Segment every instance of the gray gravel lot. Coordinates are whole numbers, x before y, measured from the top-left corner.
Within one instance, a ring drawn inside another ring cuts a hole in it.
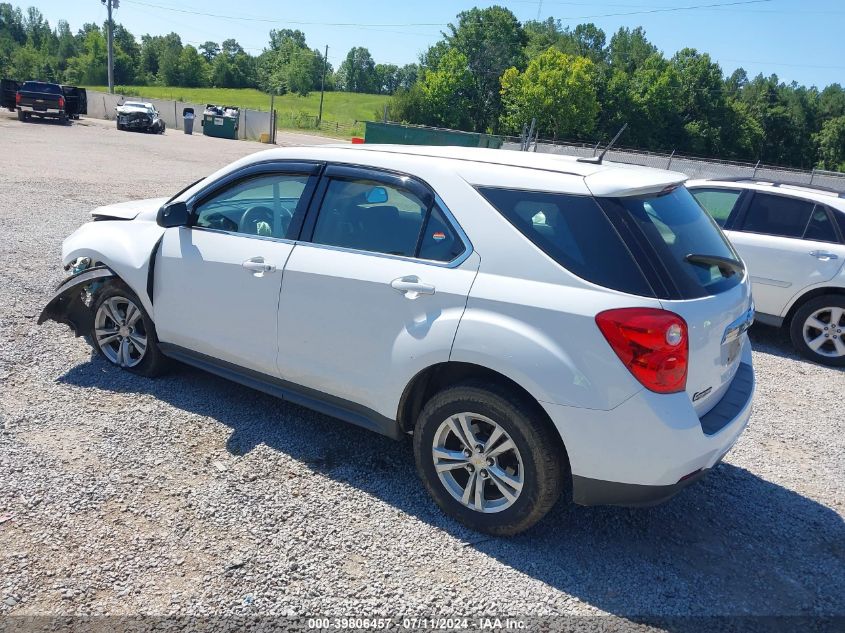
[[[69,126],[21,122],[0,114],[0,144],[4,160],[0,175],[0,614],[371,614],[428,616],[436,614],[613,614],[620,617],[698,615],[845,615],[845,414],[845,372],[799,361],[778,332],[757,325],[752,334],[759,387],[752,423],[734,450],[710,476],[665,505],[651,509],[581,508],[559,504],[537,528],[512,539],[485,538],[442,516],[416,479],[410,447],[182,366],[159,380],[142,379],[109,366],[61,325],[36,326],[37,315],[63,273],[59,263],[61,240],[86,220],[92,207],[128,199],[167,195],[236,158],[266,146],[186,135],[168,130],[164,137],[118,132],[109,124],[84,120]],[[313,142],[313,137],[279,134],[282,143]]]

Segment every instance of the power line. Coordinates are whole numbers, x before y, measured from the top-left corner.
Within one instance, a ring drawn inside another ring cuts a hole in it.
[[[360,23],[304,21],[290,20],[282,20],[275,18],[226,15],[179,8],[145,2],[138,0],[123,0],[129,3],[149,7],[180,13],[231,20],[236,20],[254,22],[262,22],[276,24],[282,24],[349,27],[363,28],[370,27],[438,27],[448,25],[444,23]]]
[[[649,14],[706,9],[724,7],[731,7],[743,5],[768,3],[773,0],[736,0],[732,2],[717,3],[698,5],[692,5],[681,7],[669,7],[645,9],[635,11],[579,16],[570,16],[559,18],[566,20],[587,19],[624,16]]]

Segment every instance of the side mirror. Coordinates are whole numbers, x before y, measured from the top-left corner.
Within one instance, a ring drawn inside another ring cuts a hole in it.
[[[366,199],[367,203],[372,204],[382,204],[388,201],[388,196],[387,192],[384,187],[373,187],[367,195]]]
[[[183,226],[187,226],[189,222],[190,217],[187,206],[185,202],[172,202],[162,206],[159,210],[157,216],[157,224],[162,227],[167,228]]]

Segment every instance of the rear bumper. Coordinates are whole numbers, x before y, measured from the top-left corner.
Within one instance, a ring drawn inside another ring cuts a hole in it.
[[[35,108],[31,106],[18,106],[19,111],[35,114],[40,116],[55,117],[60,117],[65,115],[65,112],[62,110],[51,108],[40,110]]]
[[[704,469],[691,474],[675,484],[658,486],[621,483],[573,476],[573,501],[580,505],[614,505],[631,507],[656,505],[666,501],[691,484],[697,481],[707,474],[710,469]]]
[[[568,453],[573,480],[573,500],[580,505],[649,505],[664,501],[703,476],[719,462],[736,442],[749,422],[755,388],[750,346],[746,337],[743,347],[740,369],[713,414],[698,417],[686,393],[664,395],[643,390],[611,411],[601,411],[547,404],[543,405],[560,433]]]

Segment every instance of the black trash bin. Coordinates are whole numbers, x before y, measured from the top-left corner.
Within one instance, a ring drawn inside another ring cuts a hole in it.
[[[189,107],[183,108],[183,116],[184,134],[192,135],[193,126],[194,120],[194,109]]]

